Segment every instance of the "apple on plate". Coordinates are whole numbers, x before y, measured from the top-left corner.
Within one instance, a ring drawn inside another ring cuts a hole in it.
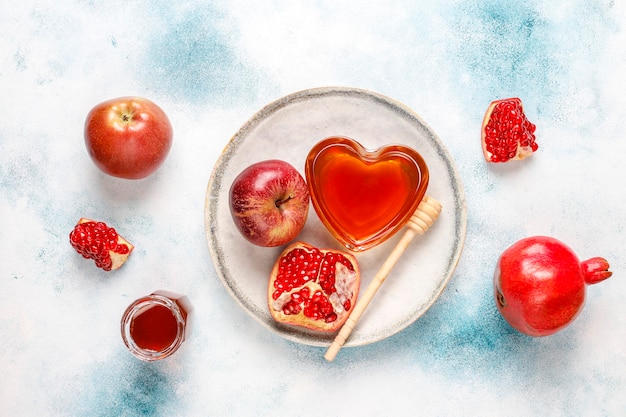
[[[139,179],[147,177],[156,171],[166,159],[172,145],[173,130],[166,113],[155,103],[147,99],[139,97],[121,97],[105,101],[93,107],[87,116],[84,128],[84,138],[88,153],[98,168],[111,176],[128,179]]]
[[[247,240],[256,245],[266,247],[280,246],[295,239],[304,226],[307,218],[309,206],[309,190],[306,182],[300,173],[290,164],[284,161],[275,159],[257,162],[247,167],[235,178],[230,189],[230,211],[235,224],[240,232]]]

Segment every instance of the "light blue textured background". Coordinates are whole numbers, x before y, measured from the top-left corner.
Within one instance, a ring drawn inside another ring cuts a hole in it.
[[[614,0],[531,1],[461,0],[447,2],[398,0],[382,2],[344,1],[206,1],[26,1],[0,5],[0,416],[385,416],[626,416],[626,398],[625,163],[626,5]],[[229,139],[249,117],[270,101],[299,90],[326,85],[350,86],[373,90],[399,100],[418,112],[437,132],[454,158],[464,182],[468,208],[468,232],[463,256],[447,289],[426,315],[401,333],[375,344],[343,350],[331,365],[323,359],[324,349],[294,344],[268,331],[242,311],[218,280],[208,253],[203,221],[205,191],[213,165]],[[549,234],[569,244],[583,259],[599,255],[610,260],[615,277],[589,289],[586,307],[574,324],[552,337],[533,339],[514,332],[498,314],[491,295],[492,268],[500,252],[516,240],[532,234]],[[106,177],[88,160],[81,131],[87,111],[100,101],[122,95],[142,95],[159,103],[170,116],[175,132],[174,146],[164,166],[151,178],[133,182]],[[161,287],[188,294],[196,307],[192,336],[172,359],[148,365],[134,359],[124,347],[118,329],[121,313],[132,300]],[[479,145],[480,122],[490,100],[512,96],[522,97],[529,118],[537,124],[539,151],[526,161],[496,167],[485,164]],[[108,221],[138,247],[122,270],[107,275],[74,254],[66,236],[81,215]]]

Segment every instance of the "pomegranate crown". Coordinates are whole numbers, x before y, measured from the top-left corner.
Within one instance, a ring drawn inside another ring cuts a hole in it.
[[[609,264],[605,258],[599,257],[595,257],[581,262],[581,266],[584,278],[586,284],[594,284],[602,281],[612,276],[612,272],[609,269]]]

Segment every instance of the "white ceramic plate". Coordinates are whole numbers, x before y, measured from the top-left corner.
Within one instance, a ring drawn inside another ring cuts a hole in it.
[[[266,159],[281,159],[293,164],[304,176],[304,166],[307,153],[319,141],[331,135],[348,136],[370,149],[394,143],[413,147],[423,156],[429,168],[430,182],[426,194],[438,200],[443,207],[440,217],[426,234],[416,237],[383,284],[347,341],[346,346],[362,345],[381,340],[400,331],[424,314],[442,292],[457,265],[465,239],[467,217],[465,197],[461,182],[450,154],[437,136],[416,113],[399,102],[373,92],[352,88],[331,87],[312,89],[294,93],[269,104],[252,117],[228,143],[213,170],[208,186],[205,205],[205,224],[210,252],[218,275],[230,293],[250,315],[273,331],[290,340],[314,346],[328,346],[335,334],[321,334],[278,324],[271,318],[267,305],[267,285],[273,264],[284,247],[272,248],[257,247],[247,242],[239,233],[232,220],[229,209],[229,190],[233,180],[248,165]],[[367,286],[402,234],[402,230],[383,244],[356,255],[362,272],[361,291]],[[343,249],[324,227],[311,207],[306,225],[298,239],[320,247]]]

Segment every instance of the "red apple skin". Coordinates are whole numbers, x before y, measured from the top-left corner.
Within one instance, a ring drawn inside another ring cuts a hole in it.
[[[85,122],[84,131],[85,145],[91,158],[99,169],[111,176],[128,179],[142,179],[154,173],[161,165],[169,153],[172,144],[173,130],[170,121],[166,114],[158,105],[147,99],[139,97],[121,97],[105,101],[95,106],[88,114]]]
[[[243,170],[233,181],[230,191],[230,209],[234,223],[243,236],[250,242],[258,246],[271,247],[283,245],[295,239],[303,228],[307,218],[309,206],[309,191],[306,182],[300,173],[289,163],[279,160],[265,160],[254,164]]]

